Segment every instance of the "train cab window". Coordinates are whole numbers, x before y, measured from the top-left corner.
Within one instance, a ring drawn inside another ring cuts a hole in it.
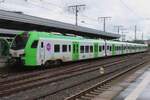
[[[85,53],[88,53],[89,51],[89,46],[85,46]]]
[[[84,46],[80,46],[80,53],[84,53]]]
[[[67,52],[67,45],[62,45],[62,52]]]
[[[100,45],[99,47],[99,52],[103,51],[102,50],[102,47]]]
[[[32,43],[31,48],[37,48],[38,44],[38,40],[36,40]]]
[[[90,46],[90,51],[92,54],[93,50],[93,46]]]
[[[54,44],[54,52],[60,52],[60,45],[56,44],[55,46]]]
[[[69,45],[69,52],[71,52],[71,45]]]
[[[11,49],[15,50],[24,49],[30,36],[28,33],[29,32],[24,32],[21,34],[16,36],[13,41],[11,47]]]

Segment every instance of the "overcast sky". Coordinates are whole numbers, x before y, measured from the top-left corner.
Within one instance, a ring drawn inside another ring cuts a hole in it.
[[[103,30],[103,25],[102,21],[99,21],[99,24],[97,18],[99,17],[108,16],[113,17],[107,21],[106,26],[107,24],[106,31],[111,32],[117,32],[117,29],[114,28],[115,25],[123,25],[126,30],[125,31],[126,37],[127,40],[131,40],[134,39],[134,25],[137,25],[137,30],[138,28],[137,35],[137,39],[141,39],[142,34],[141,34],[143,31],[144,35],[144,39],[150,39],[150,12],[150,8],[149,3],[150,5],[150,0],[4,0],[6,1],[0,3],[0,9],[15,11],[21,11],[24,13],[29,15],[41,17],[55,20],[74,24],[75,23],[75,19],[74,14],[68,11],[68,6],[78,4],[85,4],[86,6],[87,7],[81,9],[79,13],[79,18],[78,22],[80,26],[82,26]],[[0,0],[0,1],[4,1],[2,0]]]

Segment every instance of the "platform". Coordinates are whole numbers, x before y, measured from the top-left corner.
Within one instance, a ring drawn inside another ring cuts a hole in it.
[[[94,98],[93,100],[150,100],[150,64],[148,65],[143,68],[142,68],[134,73],[133,73],[128,77],[127,77],[120,82],[116,84],[110,88],[106,91],[99,95]]]
[[[114,100],[150,100],[150,67],[147,71],[134,82],[126,89],[117,96]]]

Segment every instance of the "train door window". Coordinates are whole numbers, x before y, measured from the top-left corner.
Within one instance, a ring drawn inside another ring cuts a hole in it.
[[[89,46],[85,46],[85,53],[88,53],[89,51]]]
[[[32,43],[31,48],[37,48],[38,42],[38,40],[36,40]]]
[[[101,46],[99,46],[99,52],[103,51],[102,50]]]
[[[93,46],[90,46],[90,51],[92,54],[93,50]]]
[[[62,45],[62,52],[67,52],[67,45]]]
[[[60,52],[60,45],[59,44],[55,44],[54,47],[54,52]]]
[[[71,45],[69,45],[69,52],[71,52]]]
[[[45,47],[44,46],[43,42],[41,42],[41,48]]]
[[[76,50],[77,54],[79,51],[79,46],[80,45],[76,44]]]
[[[84,46],[80,46],[80,53],[84,53]]]
[[[75,46],[77,45],[73,44],[73,53],[75,53],[76,46],[75,48]]]

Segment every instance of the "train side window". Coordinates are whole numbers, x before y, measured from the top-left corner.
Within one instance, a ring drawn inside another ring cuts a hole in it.
[[[80,53],[84,53],[84,46],[80,46]]]
[[[69,52],[71,52],[71,45],[69,45]]]
[[[62,52],[67,52],[67,45],[62,45]]]
[[[102,50],[101,46],[99,46],[99,52],[103,51]]]
[[[110,51],[112,51],[112,47],[110,45]]]
[[[107,50],[109,50],[109,46],[107,46]]]
[[[60,45],[56,44],[54,46],[54,52],[60,52]]]
[[[31,48],[37,48],[38,44],[38,40],[36,40],[32,43]]]
[[[90,51],[92,54],[93,50],[93,46],[90,46]]]
[[[103,52],[105,50],[105,46],[103,44]]]
[[[89,46],[85,46],[85,52],[88,53],[89,51]]]

